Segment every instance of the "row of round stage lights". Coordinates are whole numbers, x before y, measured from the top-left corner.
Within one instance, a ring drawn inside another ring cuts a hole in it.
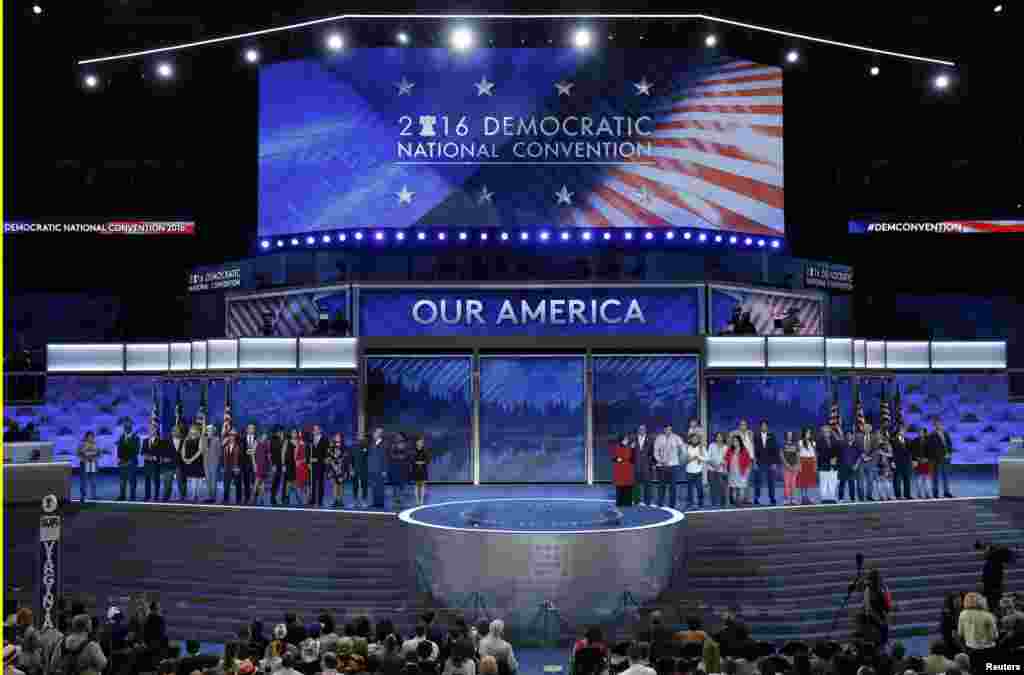
[[[518,241],[522,242],[539,241],[543,244],[553,240],[566,242],[577,241],[587,242],[620,240],[653,242],[657,239],[668,241],[682,240],[703,243],[711,242],[721,244],[725,242],[734,245],[780,248],[780,240],[718,234],[666,231],[659,238],[652,230],[640,234],[628,229],[617,237],[607,230],[599,234],[589,231],[580,232],[575,236],[569,231],[561,231],[557,237],[547,231],[539,231],[535,237],[529,232],[510,233],[502,232],[494,237],[501,242]],[[367,239],[367,234],[361,231],[343,233],[332,236],[328,234],[319,236],[307,235],[304,240],[307,246],[313,246],[319,243],[325,244],[353,242],[361,242]],[[383,242],[392,238],[399,243],[413,238],[401,230],[390,236],[382,230],[372,233],[371,241]],[[274,244],[278,248],[284,248],[287,242],[292,247],[301,246],[303,240],[297,236],[287,240],[278,238],[272,246],[271,240],[261,240],[260,247],[264,250],[270,250]],[[415,234],[414,240],[420,242],[447,242],[448,232],[437,232],[432,235],[421,231]],[[474,237],[467,232],[459,232],[456,238],[461,242],[468,242],[471,238],[484,242],[490,241],[490,232],[481,232]]]
[[[471,49],[476,43],[476,34],[468,26],[457,26],[450,32],[449,41],[451,48],[457,51],[465,51]],[[594,42],[593,32],[587,28],[577,27],[571,35],[571,44],[578,49],[586,49],[592,46]],[[338,52],[345,48],[346,42],[341,33],[331,32],[324,37],[324,44],[329,51]],[[171,80],[174,75],[174,67],[170,61],[161,61],[156,64],[155,71],[160,80]],[[242,53],[243,60],[250,65],[260,63],[261,53],[254,47],[245,47]],[[949,74],[941,73],[933,77],[933,86],[938,90],[947,90],[952,82]],[[83,83],[87,89],[96,89],[101,83],[99,76],[94,73],[88,73],[83,76]],[[784,60],[792,65],[800,61],[801,56],[799,50],[791,49],[785,53]],[[411,36],[402,30],[395,35],[396,43],[407,47],[411,42]],[[708,34],[704,41],[706,48],[716,48],[720,42],[716,34]],[[867,71],[873,77],[880,75],[880,67],[872,64]],[[33,12],[38,15],[43,11],[41,5],[33,5]],[[1002,12],[1003,6],[998,4],[993,11],[998,14]],[[613,39],[615,35],[609,34],[609,40]]]

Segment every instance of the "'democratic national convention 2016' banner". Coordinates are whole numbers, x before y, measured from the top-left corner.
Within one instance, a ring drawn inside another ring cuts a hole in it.
[[[784,232],[782,69],[721,56],[712,50],[662,49],[473,49],[368,48],[347,50],[323,59],[290,61],[260,67],[259,235],[268,236],[356,227],[588,227],[687,226],[778,236]]]
[[[355,287],[359,336],[507,336],[530,335],[539,337],[557,335],[698,335],[703,329],[703,285],[652,285],[616,287],[590,286],[475,287]]]

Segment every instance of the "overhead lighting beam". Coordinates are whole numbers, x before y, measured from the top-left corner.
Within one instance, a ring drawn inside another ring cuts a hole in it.
[[[874,54],[927,63],[955,67],[956,62],[880,49],[803,34],[701,14],[405,14],[343,14],[249,32],[229,35],[163,47],[77,61],[78,66],[122,60],[262,36],[347,20],[556,20],[587,20],[608,21],[633,19],[646,20],[701,20],[763,32],[792,39],[796,39]]]

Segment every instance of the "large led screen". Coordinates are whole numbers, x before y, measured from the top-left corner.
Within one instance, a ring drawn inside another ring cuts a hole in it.
[[[368,48],[347,50],[321,59],[296,60],[262,66],[259,79],[259,235],[268,236],[356,227],[551,226],[615,227],[686,226],[779,236],[784,231],[782,70],[701,50],[676,49],[580,50],[561,48],[487,49]]]
[[[574,482],[585,480],[585,452],[584,357],[558,356],[489,356],[480,358],[480,481],[485,482]]]

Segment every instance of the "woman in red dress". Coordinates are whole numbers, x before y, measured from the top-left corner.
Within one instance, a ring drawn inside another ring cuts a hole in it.
[[[630,436],[626,433],[612,449],[613,469],[613,482],[616,488],[616,506],[633,506],[632,492],[635,485],[635,477],[633,451]]]
[[[308,481],[309,471],[306,456],[306,447],[304,434],[300,430],[294,429],[292,435],[292,440],[295,450],[295,485],[303,505],[308,502],[306,491]]]

